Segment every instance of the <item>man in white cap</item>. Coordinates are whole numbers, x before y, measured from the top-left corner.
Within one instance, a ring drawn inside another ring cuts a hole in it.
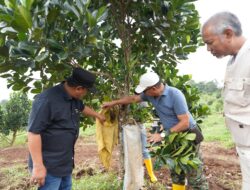
[[[150,141],[154,143],[163,140],[165,135],[174,132],[180,132],[185,131],[189,129],[196,129],[196,123],[193,118],[189,111],[184,94],[176,88],[166,85],[162,83],[159,76],[154,72],[147,72],[140,77],[140,84],[136,87],[135,92],[139,94],[125,97],[120,99],[109,102],[103,103],[103,108],[107,108],[112,107],[116,105],[121,105],[140,102],[145,101],[151,102],[160,118],[164,128],[164,132],[160,134],[154,134],[150,137]],[[187,177],[188,183],[194,190],[203,190],[208,189],[208,184],[202,170],[202,163],[199,168],[191,173],[187,176],[183,173],[179,174],[171,170],[171,176],[173,184],[173,190],[185,190],[185,178]],[[200,142],[197,142],[197,154],[198,152]],[[200,133],[201,137],[203,135]]]

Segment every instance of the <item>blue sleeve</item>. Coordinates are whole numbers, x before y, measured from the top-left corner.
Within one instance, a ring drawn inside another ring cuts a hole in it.
[[[174,110],[177,116],[178,115],[187,114],[188,112],[188,108],[186,100],[184,95],[181,91],[177,90],[175,93],[174,100]]]
[[[147,96],[143,93],[141,93],[140,96],[142,101],[148,101],[148,100]]]
[[[28,127],[28,131],[33,133],[40,134],[41,132],[42,131],[47,128],[47,126],[51,123],[50,114],[51,116],[50,109],[50,108],[48,100],[44,98],[36,98],[33,103],[32,105],[32,109],[29,118]]]

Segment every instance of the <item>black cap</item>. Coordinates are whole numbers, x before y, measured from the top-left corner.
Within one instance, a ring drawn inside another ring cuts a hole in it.
[[[72,85],[77,86],[81,86],[88,89],[93,92],[95,91],[94,82],[95,84],[95,79],[96,79],[95,75],[90,72],[79,67],[78,68],[74,68],[72,74],[68,79],[67,77],[67,82]]]

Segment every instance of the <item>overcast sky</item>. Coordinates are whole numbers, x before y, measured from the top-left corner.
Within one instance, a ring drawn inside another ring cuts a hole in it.
[[[210,81],[215,79],[221,83],[223,82],[225,69],[229,57],[218,59],[211,54],[211,53],[207,51],[205,46],[199,48],[196,52],[189,55],[189,59],[183,62],[178,67],[180,70],[179,74],[192,74],[192,78],[196,81]],[[241,22],[243,31],[243,34],[247,39],[250,35],[250,27],[248,19],[249,19],[249,8],[246,0],[198,0],[195,4],[196,8],[199,12],[201,18],[200,19],[201,25],[214,14],[218,12],[225,11],[229,11],[233,13],[238,17]]]
[[[178,66],[180,70],[179,74],[192,74],[193,79],[196,81],[210,81],[214,79],[222,83],[224,76],[225,68],[228,58],[228,57],[220,59],[213,57],[210,53],[206,51],[206,46],[199,48],[196,52],[189,55],[189,59]],[[243,35],[248,38],[250,35],[250,27],[248,19],[249,19],[249,7],[247,4],[248,0],[199,0],[195,2],[196,8],[199,12],[201,18],[200,20],[203,24],[209,17],[218,12],[225,11],[229,11],[237,15],[241,22],[242,23]],[[9,93],[12,91],[6,88],[7,83],[5,80],[0,78],[0,100],[9,98]]]

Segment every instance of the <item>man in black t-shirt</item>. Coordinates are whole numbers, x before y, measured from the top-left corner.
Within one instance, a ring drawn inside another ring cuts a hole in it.
[[[95,80],[95,76],[91,73],[80,68],[75,68],[71,76],[65,81],[58,85],[46,90],[40,94],[36,96],[32,106],[32,110],[29,118],[28,131],[28,146],[30,154],[29,159],[29,167],[32,172],[31,181],[39,186],[38,190],[70,190],[72,186],[71,176],[74,165],[74,146],[79,134],[79,118],[81,113],[85,115],[94,117],[98,119],[102,122],[106,119],[101,115],[93,110],[89,107],[84,105],[80,98],[85,96],[90,89],[92,91]]]

